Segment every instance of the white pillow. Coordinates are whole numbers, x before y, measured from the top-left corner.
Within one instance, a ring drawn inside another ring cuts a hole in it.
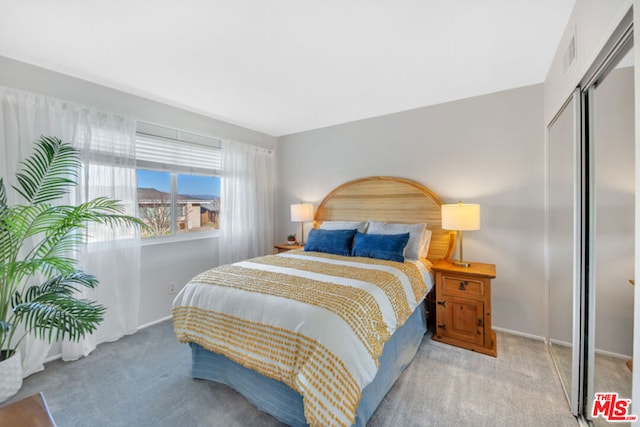
[[[369,225],[367,231],[368,234],[397,234],[410,233],[409,240],[405,248],[405,256],[410,259],[416,259],[420,258],[423,251],[425,235],[426,223],[414,224],[387,223],[369,220]]]
[[[319,229],[330,230],[357,229],[359,232],[364,233],[366,232],[368,223],[367,221],[325,221],[320,225]]]
[[[422,238],[423,241],[421,246],[420,255],[421,258],[427,258],[429,250],[430,241],[432,236],[432,232],[429,228],[425,228]]]

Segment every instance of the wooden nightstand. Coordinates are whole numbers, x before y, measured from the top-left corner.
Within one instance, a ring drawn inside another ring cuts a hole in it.
[[[278,244],[274,245],[275,250],[276,248],[276,253],[286,252],[286,251],[299,249],[303,249],[304,245],[295,244],[291,245],[286,243],[282,244]]]
[[[452,260],[440,260],[433,265],[431,269],[435,272],[436,294],[436,330],[433,336],[435,340],[496,357],[497,356],[496,337],[491,325],[491,279],[496,277],[494,264],[471,263],[470,267],[460,267],[453,265]]]

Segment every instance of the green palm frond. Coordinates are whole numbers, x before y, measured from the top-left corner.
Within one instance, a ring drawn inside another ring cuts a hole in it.
[[[128,226],[147,227],[145,223],[138,218],[129,216],[123,214],[125,208],[118,201],[104,197],[100,197],[76,206],[51,206],[49,210],[43,215],[35,218],[32,227],[32,232],[46,232],[46,239],[54,239],[59,240],[63,237],[69,235],[70,231],[86,228],[87,223],[95,223],[110,226]]]
[[[13,313],[16,320],[25,322],[25,327],[41,339],[56,340],[68,338],[74,342],[94,331],[103,318],[105,308],[97,303],[79,299],[74,297],[81,287],[94,288],[98,285],[98,280],[93,276],[80,271],[75,271],[71,274],[56,276],[39,285],[31,286],[23,293],[16,291],[12,298]]]
[[[79,290],[79,287],[83,287],[92,289],[96,287],[99,283],[98,279],[92,275],[79,270],[77,270],[68,275],[60,275],[52,278],[46,281],[42,284],[38,286],[31,287],[37,289],[42,293],[49,293],[49,292],[70,294],[70,295]],[[31,288],[26,291],[28,295]]]
[[[12,235],[4,230],[2,228],[2,222],[0,218],[0,264],[8,262],[12,259],[12,255],[16,252],[12,249],[16,246]]]
[[[133,226],[146,227],[145,223],[138,218],[126,215],[124,213],[125,208],[119,201],[104,197],[99,197],[74,207],[68,206],[62,206],[60,207],[65,213],[68,219],[78,225],[83,222],[89,222],[98,223],[110,226]]]
[[[25,239],[48,231],[54,225],[65,220],[66,213],[59,208],[61,207],[42,203],[44,204],[25,205],[20,205],[12,206],[9,210],[5,223],[17,238]]]
[[[50,341],[66,339],[77,341],[95,330],[104,317],[105,307],[94,302],[72,298],[64,293],[48,292],[39,295],[31,301],[26,301],[15,306],[13,310],[16,321],[25,323],[27,329],[41,339]]]
[[[8,334],[12,328],[12,325],[6,321],[0,320],[0,340]]]
[[[140,219],[121,214],[125,208],[117,201],[106,198],[98,198],[76,206],[57,206],[52,208],[54,214],[40,224],[40,219],[36,220],[34,228],[45,232],[45,237],[32,252],[34,258],[48,258],[54,256],[62,256],[66,253],[76,250],[80,244],[84,242],[86,237],[84,231],[87,223],[96,223],[111,226],[138,226],[142,228],[148,227]]]
[[[0,277],[11,277],[17,283],[22,282],[25,278],[33,276],[36,272],[40,272],[44,277],[48,278],[58,274],[70,274],[74,272],[77,261],[71,257],[51,256],[50,257],[29,259],[10,262],[4,264],[0,264]]]
[[[68,192],[70,186],[75,185],[75,181],[69,177],[77,177],[77,170],[81,165],[77,150],[70,145],[63,143],[59,138],[42,136],[38,141],[33,155],[23,162],[23,169],[16,174],[19,187],[12,187],[30,203],[43,203],[57,199]]]
[[[15,292],[12,302],[13,308],[26,302],[36,301],[41,296],[47,294],[56,294],[72,296],[79,291],[80,287],[89,288],[95,288],[99,283],[96,277],[78,270],[66,275],[60,275],[53,277],[41,284],[29,287],[23,294],[19,292]]]
[[[2,177],[1,179],[0,177],[0,211],[2,211],[7,208],[7,203],[6,192]]]
[[[24,206],[19,205],[6,208],[0,218],[0,244],[3,251],[7,251],[8,258],[4,257],[0,259],[8,260],[14,258],[26,239],[36,235],[44,230],[43,228],[37,228],[38,224],[37,221],[40,217],[45,218],[51,216],[50,210],[50,206],[45,204]]]

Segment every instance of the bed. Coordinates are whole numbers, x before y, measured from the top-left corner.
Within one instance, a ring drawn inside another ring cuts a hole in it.
[[[437,195],[417,182],[395,177],[367,177],[343,184],[327,195],[318,206],[305,250],[293,251],[251,259],[203,272],[190,281],[174,300],[173,315],[174,327],[178,340],[192,346],[192,377],[228,384],[256,406],[286,424],[294,426],[315,425],[365,425],[390,388],[414,357],[426,331],[425,297],[433,283],[429,268],[430,262],[451,256],[455,243],[455,235],[441,229],[440,201]],[[426,224],[427,231],[421,231],[419,224]],[[403,255],[398,260],[398,249]]]

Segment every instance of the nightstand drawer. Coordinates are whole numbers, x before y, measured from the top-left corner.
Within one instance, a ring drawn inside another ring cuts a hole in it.
[[[443,294],[468,298],[474,296],[483,297],[485,292],[484,287],[484,281],[482,280],[474,279],[462,276],[457,276],[443,275],[441,285]]]

